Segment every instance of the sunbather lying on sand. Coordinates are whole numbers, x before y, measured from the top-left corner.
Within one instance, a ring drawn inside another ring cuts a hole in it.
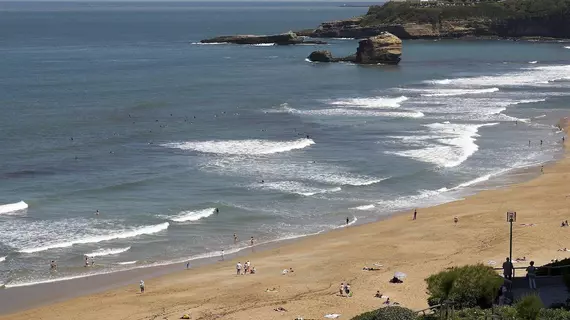
[[[277,292],[277,289],[276,288],[272,288],[272,289],[267,288],[265,291],[266,292]]]
[[[284,312],[288,311],[286,309],[282,307],[277,307],[279,308],[275,308],[274,311],[280,312]]]
[[[393,283],[403,283],[403,281],[396,277],[394,277],[388,282]]]
[[[570,251],[566,248],[561,248],[557,250],[560,251],[565,251],[563,252]]]
[[[364,266],[362,270],[369,271],[376,271],[380,270],[379,268],[369,267]]]

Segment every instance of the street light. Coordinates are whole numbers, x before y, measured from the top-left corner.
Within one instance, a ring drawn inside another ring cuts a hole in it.
[[[507,212],[507,222],[511,223],[510,224],[510,229],[509,248],[509,259],[511,262],[512,264],[512,234],[513,222],[516,222],[516,212]],[[514,269],[513,272],[514,274]]]

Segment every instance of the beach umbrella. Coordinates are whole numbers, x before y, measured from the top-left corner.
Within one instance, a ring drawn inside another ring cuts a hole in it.
[[[395,272],[394,277],[399,279],[402,280],[408,276],[405,273],[401,272]]]

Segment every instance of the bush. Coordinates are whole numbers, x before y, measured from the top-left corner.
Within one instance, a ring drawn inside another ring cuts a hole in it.
[[[532,295],[528,295],[524,297],[517,302],[515,306],[517,313],[518,318],[526,320],[534,320],[538,319],[539,314],[541,310],[544,306],[539,296],[534,294]]]
[[[541,309],[539,314],[538,319],[543,320],[570,320],[570,312],[567,311],[563,309]]]
[[[467,308],[476,307],[487,308],[491,307],[493,301],[496,296],[498,291],[504,280],[490,267],[480,264],[460,267],[455,267],[431,276],[426,279],[428,295],[428,304],[433,305],[440,303],[445,300],[451,300],[460,308]]]
[[[410,309],[402,307],[396,306],[390,306],[373,311],[364,313],[353,318],[350,320],[416,320],[417,318],[416,312]]]

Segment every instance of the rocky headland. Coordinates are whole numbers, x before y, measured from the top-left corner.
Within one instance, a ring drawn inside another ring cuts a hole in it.
[[[402,39],[466,38],[570,38],[570,0],[535,1],[531,0],[505,0],[503,1],[469,2],[446,1],[414,2],[388,2],[380,6],[371,6],[366,14],[362,16],[338,21],[325,22],[313,30],[302,30],[297,34],[317,38],[353,38],[360,39],[374,36],[384,32],[389,32]]]
[[[308,57],[309,60],[315,62],[339,62],[343,61],[347,62],[351,62],[359,64],[384,64],[395,65],[400,62],[402,51],[402,40],[390,33],[386,32],[382,32],[381,34],[359,41],[359,45],[355,54],[347,57],[340,58],[336,58],[328,51],[324,50],[312,52]]]
[[[201,40],[200,43],[228,43],[246,45],[266,44],[285,45],[314,44],[326,44],[326,42],[319,40],[306,39],[304,36],[300,36],[293,32],[283,33],[285,34],[271,35],[240,35],[222,36]]]

